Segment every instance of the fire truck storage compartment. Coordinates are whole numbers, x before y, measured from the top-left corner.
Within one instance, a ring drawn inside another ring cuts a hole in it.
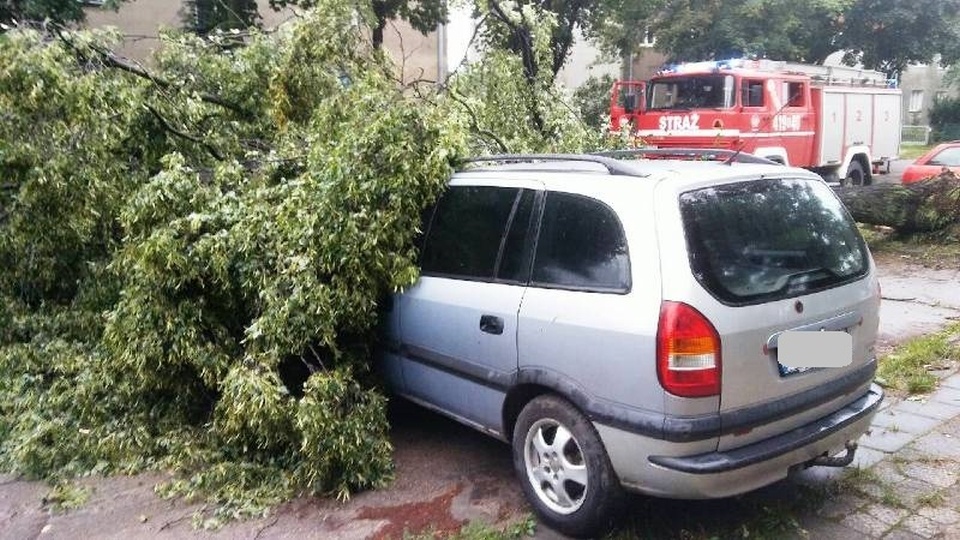
[[[898,156],[901,126],[900,109],[900,93],[896,90],[885,91],[874,88],[866,89],[842,86],[821,86],[812,88],[815,110],[819,110],[818,121],[819,156],[821,165],[837,165],[843,160],[846,150],[851,146],[869,145],[874,161]]]

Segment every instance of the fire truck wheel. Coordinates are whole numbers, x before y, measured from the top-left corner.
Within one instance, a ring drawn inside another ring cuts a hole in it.
[[[850,163],[846,175],[842,185],[859,186],[865,185],[866,176],[861,164],[855,160]]]

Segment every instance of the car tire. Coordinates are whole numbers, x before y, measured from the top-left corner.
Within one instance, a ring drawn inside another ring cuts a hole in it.
[[[854,159],[850,164],[847,170],[843,185],[848,186],[863,186],[868,185],[867,176],[860,162]]]
[[[583,537],[599,535],[609,529],[611,518],[623,500],[623,491],[596,430],[588,418],[567,401],[555,395],[544,395],[531,400],[523,409],[518,417],[513,434],[513,456],[514,466],[528,500],[542,521],[552,528],[568,536]]]

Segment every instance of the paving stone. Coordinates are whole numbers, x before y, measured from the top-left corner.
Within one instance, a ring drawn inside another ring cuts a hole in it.
[[[886,452],[891,453],[896,451],[913,441],[915,437],[913,434],[904,432],[895,432],[881,428],[879,429],[872,429],[868,436],[861,437],[858,442],[859,445]]]
[[[901,473],[901,466],[892,462],[891,460],[885,460],[874,465],[871,469],[881,481],[887,484],[894,484],[902,481],[906,479],[905,475]]]
[[[960,405],[954,405],[930,401],[903,401],[896,406],[897,412],[905,412],[937,419],[942,420],[950,419],[956,416],[960,415]]]
[[[844,526],[850,528],[874,538],[880,537],[892,527],[890,525],[863,511],[848,515],[839,522]]]
[[[859,509],[871,503],[868,500],[853,494],[842,494],[839,496],[825,501],[816,512],[816,515],[830,519],[840,519],[848,515],[856,513]]]
[[[960,436],[955,436],[950,433],[944,433],[938,430],[919,437],[912,446],[917,450],[935,457],[953,460],[960,460]]]
[[[897,432],[897,431],[914,434],[924,434],[941,423],[938,419],[922,416],[899,410],[897,407],[888,410],[877,414],[872,423],[872,428],[878,427],[887,429],[889,431]]]
[[[929,396],[929,400],[956,406],[960,408],[960,389],[948,387],[942,387]]]
[[[951,376],[941,381],[941,387],[947,387],[956,389],[960,389],[960,373]]]
[[[896,524],[909,515],[909,511],[901,508],[896,508],[881,504],[872,504],[863,509],[864,511],[873,517],[886,524],[891,526]]]
[[[860,446],[857,450],[853,461],[849,467],[868,468],[879,462],[888,456],[885,452],[871,448]]]
[[[917,535],[899,528],[892,529],[887,535],[883,536],[883,540],[923,540],[923,537]]]
[[[950,508],[936,507],[921,507],[918,511],[919,515],[937,523],[944,525],[952,525],[960,522],[960,513]]]
[[[934,522],[924,517],[917,515],[912,515],[900,522],[899,526],[908,531],[925,539],[932,538],[940,532],[939,526]]]
[[[899,468],[905,475],[915,479],[921,480],[940,487],[948,487],[956,483],[958,475],[956,469],[948,469],[937,464],[920,462],[913,461],[904,464]]]
[[[808,517],[799,519],[803,532],[799,533],[790,534],[787,538],[791,539],[804,540],[827,539],[832,540],[872,540],[876,536],[870,536],[831,520],[812,517]]]
[[[903,505],[909,508],[915,508],[922,506],[921,501],[928,498],[941,489],[937,486],[917,479],[908,478],[908,479],[891,486],[895,495]]]
[[[940,491],[940,492],[943,497],[945,503],[941,506],[952,508],[960,512],[960,484],[955,484],[954,486]]]

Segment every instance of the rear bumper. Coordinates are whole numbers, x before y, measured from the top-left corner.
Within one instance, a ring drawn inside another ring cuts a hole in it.
[[[857,422],[866,416],[872,417],[883,398],[883,390],[874,383],[864,396],[834,413],[786,433],[742,447],[722,452],[714,452],[686,457],[650,456],[648,461],[667,469],[696,474],[712,474],[740,469],[767,461],[815,443]]]
[[[659,441],[654,442],[618,429],[598,424],[597,428],[607,448],[612,463],[624,486],[630,490],[662,497],[696,499],[725,497],[745,493],[785,478],[790,470],[824,455],[833,455],[843,450],[846,443],[857,439],[866,432],[883,398],[883,390],[873,383],[867,392],[852,402],[830,414],[788,432],[746,446],[724,451],[690,452],[691,448]]]

